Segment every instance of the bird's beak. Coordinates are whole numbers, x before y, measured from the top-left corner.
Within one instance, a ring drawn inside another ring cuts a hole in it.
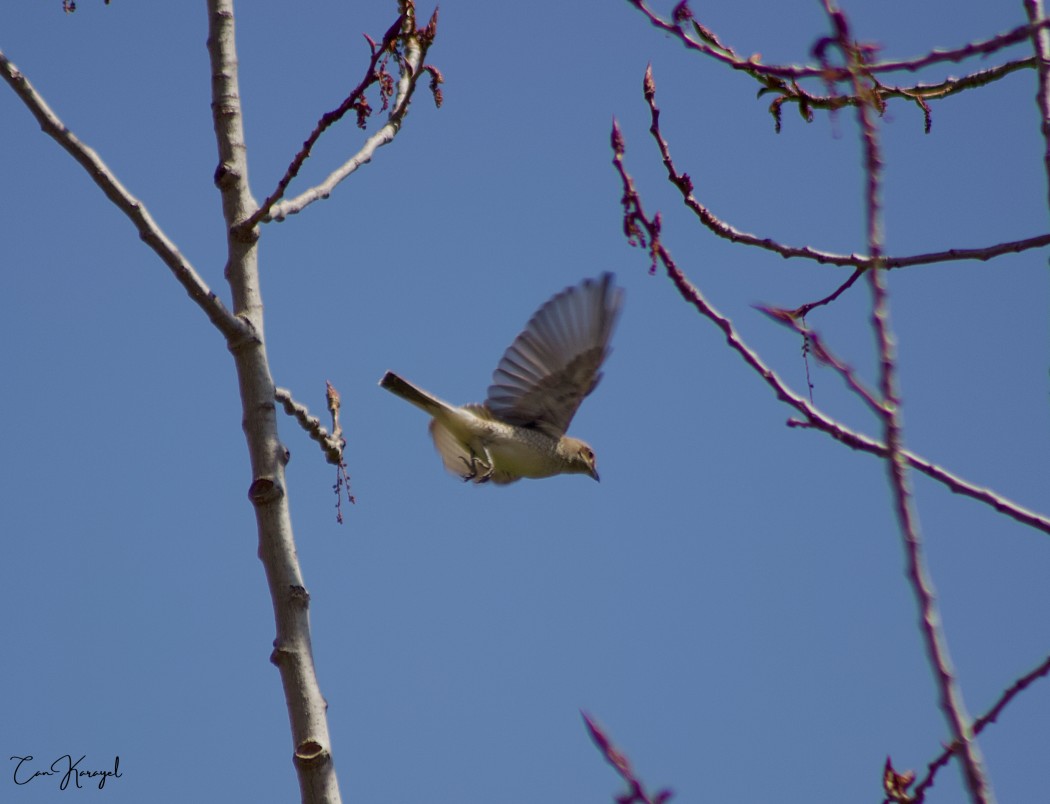
[[[599,474],[595,466],[592,465],[588,473],[595,481],[600,482]]]

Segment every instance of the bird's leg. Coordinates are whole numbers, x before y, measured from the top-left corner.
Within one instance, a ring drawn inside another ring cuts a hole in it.
[[[486,482],[490,480],[494,471],[494,462],[487,446],[482,445],[482,449],[484,453],[485,459],[482,463],[486,467],[486,471],[478,482]]]
[[[463,481],[467,482],[476,477],[477,472],[475,466],[475,459],[472,453],[470,461],[468,461],[464,456],[459,456],[465,465],[466,469],[466,473],[462,477]]]
[[[470,460],[464,457],[460,456],[467,468],[467,472],[463,477],[464,482],[473,481],[480,484],[489,481],[493,473],[493,464],[491,456],[484,446],[482,448],[485,454],[485,460],[480,460],[473,448],[470,449]],[[485,467],[485,472],[478,478],[479,465]]]

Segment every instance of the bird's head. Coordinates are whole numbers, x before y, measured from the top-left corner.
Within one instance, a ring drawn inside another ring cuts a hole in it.
[[[567,463],[565,471],[569,473],[578,473],[587,474],[595,480],[600,481],[599,475],[596,466],[596,457],[592,448],[581,440],[563,435],[559,442],[558,450]]]

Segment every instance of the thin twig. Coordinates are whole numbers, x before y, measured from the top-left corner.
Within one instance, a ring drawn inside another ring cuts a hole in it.
[[[942,99],[967,90],[987,85],[1022,69],[1034,69],[1036,59],[1029,57],[1010,61],[959,77],[952,77],[935,84],[920,83],[908,86],[900,86],[880,84],[880,91],[886,97],[898,96],[904,98],[919,96],[928,99]]]
[[[846,383],[867,405],[874,412],[881,416],[884,406],[873,391],[865,386],[851,367],[835,355],[826,344],[820,333],[801,324],[794,312],[759,305],[755,307],[775,321],[791,329],[805,340],[817,360],[832,367]]]
[[[344,442],[342,438],[337,438],[329,433],[321,423],[319,419],[311,414],[306,406],[294,400],[289,389],[277,387],[274,392],[275,399],[282,404],[284,411],[295,419],[310,438],[320,445],[328,463],[338,466],[342,463]]]
[[[804,304],[792,311],[792,315],[803,318],[811,311],[817,307],[829,304],[835,300],[844,292],[848,289],[862,276],[865,269],[858,268],[853,272],[849,278],[830,294],[816,301]]]
[[[1034,30],[1047,28],[1048,20],[1043,20],[1036,25],[1022,25],[1008,31],[985,40],[980,40],[949,49],[935,49],[923,56],[891,61],[874,62],[865,69],[871,73],[899,72],[898,71],[914,72],[937,63],[950,62],[957,63],[976,56],[985,56],[1021,42],[1028,38]]]
[[[871,90],[883,103],[894,98],[907,100],[916,104],[923,111],[926,133],[930,133],[932,126],[932,110],[926,101],[943,99],[961,92],[990,84],[1022,69],[1031,69],[1035,67],[1035,58],[1011,60],[1003,64],[959,77],[951,77],[935,84],[920,83],[907,86],[888,85],[870,74]],[[813,93],[807,90],[796,80],[775,83],[765,82],[766,86],[759,94],[774,93],[778,96],[770,105],[770,111],[773,115],[777,134],[781,131],[782,106],[787,103],[797,103],[804,119],[810,123],[813,118],[812,111],[819,108],[832,111],[861,103],[863,99],[853,95],[836,93],[823,95]]]
[[[1031,510],[988,488],[979,486],[964,479],[924,457],[909,450],[904,450],[903,454],[911,467],[946,486],[952,492],[982,502],[998,512],[1018,522],[1050,535],[1050,517]],[[787,426],[800,429],[815,429],[826,433],[841,443],[855,450],[865,452],[880,458],[886,458],[888,454],[885,444],[853,430],[813,409],[814,418],[808,417],[806,421],[788,419]]]
[[[332,485],[336,496],[337,523],[343,524],[342,507],[342,499],[344,491],[350,504],[355,504],[356,500],[350,489],[350,478],[343,454],[347,440],[343,438],[339,415],[341,407],[341,396],[331,382],[326,381],[326,403],[332,419],[332,439],[340,444],[341,459],[337,465],[336,482]]]
[[[581,712],[590,737],[603,756],[628,786],[628,793],[616,797],[617,804],[663,804],[671,798],[673,792],[666,788],[654,794],[647,793],[631,767],[627,757],[620,751],[614,747],[604,732],[588,714]]]

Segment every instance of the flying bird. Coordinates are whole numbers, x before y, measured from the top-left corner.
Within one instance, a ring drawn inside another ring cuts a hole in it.
[[[594,450],[583,441],[565,434],[583,399],[593,391],[602,377],[601,367],[609,352],[609,341],[622,307],[623,290],[614,286],[611,272],[561,291],[540,307],[504,354],[495,371],[484,404],[451,405],[388,371],[378,384],[421,409],[431,417],[430,434],[447,470],[469,482],[507,484],[524,477],[539,478],[578,472],[599,480]]]

